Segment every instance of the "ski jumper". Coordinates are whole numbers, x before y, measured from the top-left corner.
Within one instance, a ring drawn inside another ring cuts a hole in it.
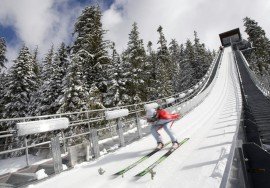
[[[161,134],[157,131],[162,128],[163,128],[170,138],[172,142],[177,142],[177,140],[171,128],[172,123],[181,116],[178,114],[171,114],[167,111],[164,109],[159,109],[154,112],[155,111],[152,111],[153,115],[152,118],[148,118],[148,122],[152,122],[151,131],[151,132],[157,143],[163,143],[163,140]],[[148,112],[148,116],[149,115],[152,113]]]

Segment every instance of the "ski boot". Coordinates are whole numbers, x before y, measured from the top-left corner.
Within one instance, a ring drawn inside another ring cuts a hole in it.
[[[177,149],[179,147],[179,143],[176,141],[175,140],[172,144],[172,149]]]
[[[162,142],[158,142],[156,149],[160,150],[161,149],[165,146],[164,145]]]

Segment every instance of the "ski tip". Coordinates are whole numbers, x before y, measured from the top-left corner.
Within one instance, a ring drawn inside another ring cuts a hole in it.
[[[138,174],[134,176],[133,179],[134,181],[138,181],[142,176],[141,176]]]
[[[123,176],[124,173],[121,171],[119,172],[118,172],[112,175],[112,176],[116,177],[121,176]]]
[[[117,178],[118,177],[120,176],[118,175],[112,174],[114,175],[111,175],[109,179],[111,179],[112,180]]]

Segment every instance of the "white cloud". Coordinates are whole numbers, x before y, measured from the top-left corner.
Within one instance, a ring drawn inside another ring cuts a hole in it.
[[[44,55],[48,50],[53,43],[56,46],[63,42],[69,42],[73,28],[74,19],[78,16],[82,8],[83,7],[76,6],[71,9],[67,6],[68,0],[5,0],[1,0],[0,13],[0,23],[5,26],[10,26],[14,27],[19,40],[23,41],[27,46],[33,49],[38,45],[41,55]],[[10,61],[17,57],[13,55],[15,55],[21,45],[22,45],[20,41],[17,41],[18,43],[12,46],[8,46],[8,56]],[[61,6],[61,12],[57,7]]]
[[[206,43],[208,47],[217,49],[220,44],[218,34],[234,28],[239,27],[244,35],[243,18],[248,16],[256,20],[269,36],[270,32],[270,27],[268,20],[270,13],[270,3],[266,0],[200,0],[116,0],[109,9],[104,11],[102,20],[104,28],[109,30],[106,37],[116,43],[117,48],[120,52],[125,49],[128,41],[128,35],[131,29],[132,22],[136,21],[145,45],[151,40],[155,46],[158,39],[157,29],[159,25],[163,26],[165,35],[169,43],[172,38],[176,38],[180,43],[184,43],[187,38],[193,39],[193,30],[197,31],[202,42]],[[74,26],[74,21],[80,13],[83,5],[68,6],[69,0],[1,0],[0,11],[0,24],[7,26],[12,26],[16,28],[16,33],[20,40],[26,43],[32,50],[38,45],[42,58],[52,44],[57,45],[63,41],[69,44]],[[8,56],[10,61],[16,58],[18,49],[22,45],[20,41],[14,45],[14,42],[8,45]],[[105,6],[107,0],[101,0],[101,4]]]
[[[187,38],[193,39],[193,30],[197,31],[202,42],[203,42],[210,48],[217,49],[220,44],[218,34],[225,31],[239,27],[245,37],[243,22],[243,18],[248,16],[256,20],[262,28],[266,30],[266,33],[270,34],[270,26],[268,22],[268,19],[270,15],[270,3],[266,0],[226,0],[167,0],[116,0],[114,4],[108,10],[104,12],[103,22],[105,29],[109,29],[106,37],[116,42],[116,46],[120,52],[125,48],[128,41],[128,35],[130,31],[132,23],[136,21],[138,25],[141,36],[144,40],[145,46],[149,40],[156,44],[158,39],[158,35],[156,31],[159,25],[163,25],[164,33],[169,43],[172,38],[176,38],[180,43],[184,43]]]

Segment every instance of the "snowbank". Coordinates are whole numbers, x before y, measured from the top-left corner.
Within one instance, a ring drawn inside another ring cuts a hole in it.
[[[154,109],[158,107],[158,103],[148,103],[150,104],[145,104],[144,108],[145,108],[146,111],[150,109]]]
[[[21,122],[16,124],[18,130],[18,134],[19,136],[28,135],[39,133],[46,132],[54,130],[64,129],[68,128],[69,124],[69,122],[68,118],[58,118],[54,119],[51,119],[35,121],[25,122]]]
[[[129,114],[129,110],[127,109],[121,109],[119,110],[107,111],[105,112],[105,116],[106,120],[117,119],[117,118],[127,116]]]

